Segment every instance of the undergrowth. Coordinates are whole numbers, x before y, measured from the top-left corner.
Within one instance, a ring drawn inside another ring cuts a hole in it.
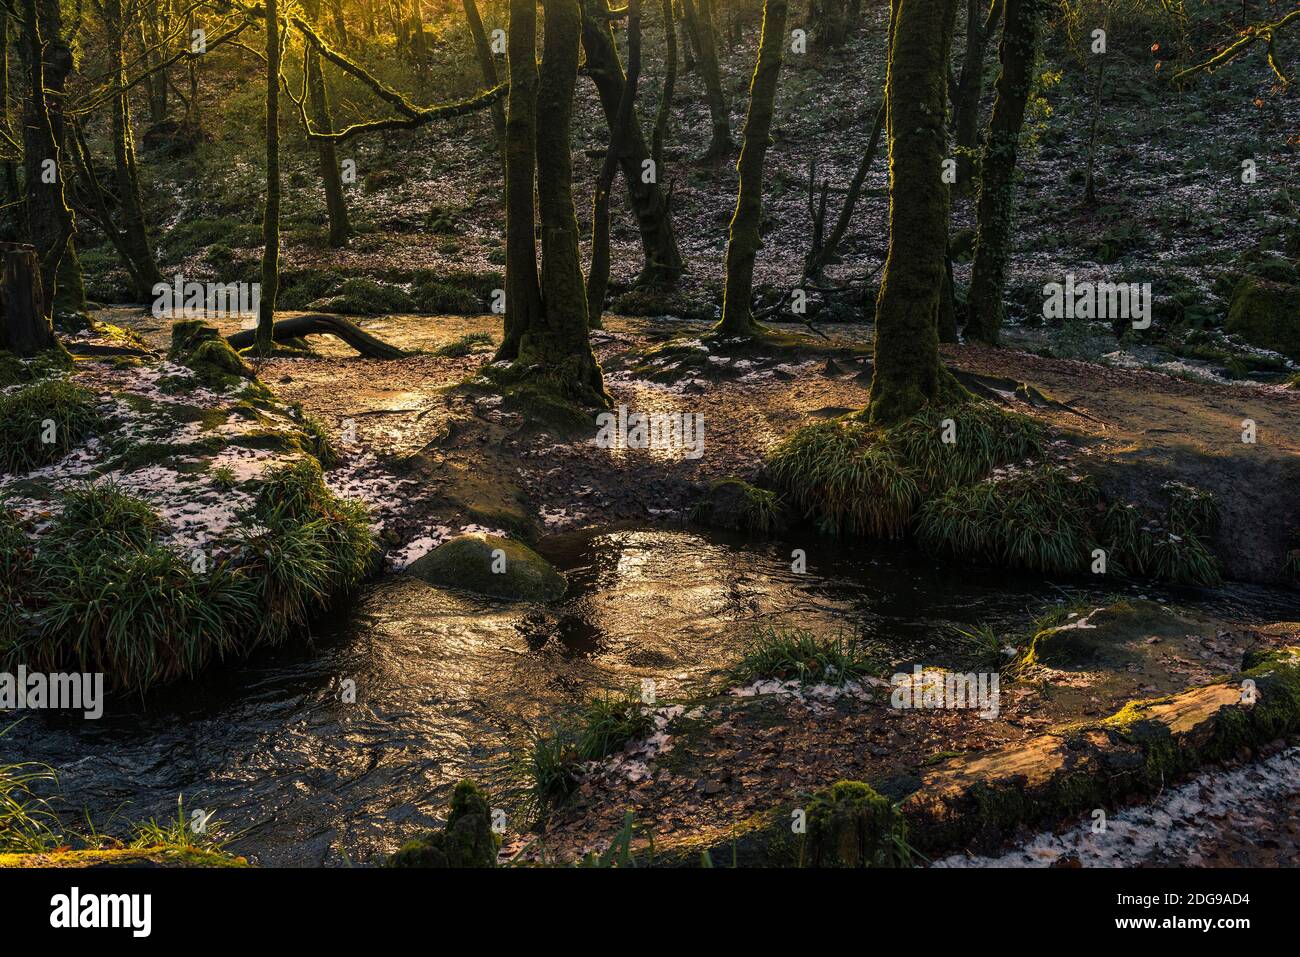
[[[14,512],[0,508],[0,544],[7,545],[0,561],[0,593],[11,599],[0,614],[0,661],[23,661],[32,670],[104,672],[111,688],[143,691],[157,684],[193,677],[217,660],[244,655],[259,646],[283,642],[335,596],[356,586],[370,570],[375,550],[364,506],[339,499],[324,486],[320,468],[314,460],[303,460],[270,472],[260,484],[250,520],[254,528],[214,542],[209,552],[185,554],[158,538],[162,523],[148,504],[107,483],[81,485],[62,494],[62,510],[33,548],[34,537]]]
[[[543,816],[576,790],[583,765],[614,753],[629,742],[649,735],[654,727],[653,714],[635,692],[623,692],[608,692],[593,698],[571,715],[559,721],[545,734],[535,736],[524,770],[530,783],[527,803],[532,813]]]
[[[854,637],[842,633],[829,636],[818,635],[805,629],[767,626],[755,629],[741,647],[739,660],[725,671],[725,678],[730,686],[746,685],[758,680],[770,679],[839,685],[875,674],[880,670],[880,666]]]

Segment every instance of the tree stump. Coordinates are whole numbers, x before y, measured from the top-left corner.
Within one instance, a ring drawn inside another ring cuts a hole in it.
[[[0,349],[5,349],[20,357],[31,357],[58,346],[50,319],[43,314],[44,301],[39,264],[35,247],[25,244],[6,242],[0,244],[0,256],[4,260],[0,278]]]

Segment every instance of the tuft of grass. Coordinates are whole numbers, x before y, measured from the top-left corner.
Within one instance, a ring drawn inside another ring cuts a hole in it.
[[[202,832],[197,834],[191,822],[195,819],[186,815],[182,795],[177,795],[177,819],[160,821],[152,818],[147,821],[134,824],[131,829],[131,838],[128,846],[134,849],[162,849],[179,852],[220,852],[229,841],[220,836],[226,822],[204,818]]]
[[[106,480],[97,483],[88,482],[64,491],[60,497],[63,509],[54,526],[53,534],[68,545],[99,551],[109,548],[145,548],[163,524],[148,502],[124,492],[114,481]]]
[[[921,545],[935,552],[1054,574],[1076,573],[1086,569],[1093,541],[1091,523],[1099,497],[1092,483],[1052,465],[1023,470],[1017,469],[972,485],[953,488],[925,504],[919,515],[916,530]]]
[[[29,762],[0,765],[0,853],[28,853],[44,851],[58,842],[52,827],[58,820],[49,809],[46,801],[33,793],[33,786],[56,782],[54,771],[46,766]],[[6,732],[0,730],[0,738]]]
[[[1107,510],[1101,522],[1101,538],[1106,544],[1112,570],[1126,575],[1138,575],[1190,585],[1214,585],[1221,581],[1220,564],[1207,543],[1218,527],[1218,511],[1211,494],[1188,484],[1174,481],[1161,486],[1169,501],[1162,518],[1128,503],[1113,503]]]
[[[978,400],[946,407],[930,407],[887,431],[885,439],[916,474],[918,482],[929,492],[938,492],[960,485],[967,485],[982,479],[996,466],[1041,457],[1043,450],[1043,427],[1029,417],[1005,410],[989,402]],[[953,441],[945,444],[943,437],[947,428],[946,423],[950,423]]]
[[[481,347],[491,347],[494,343],[493,337],[489,334],[484,332],[473,332],[462,336],[457,339],[434,350],[431,355],[440,357],[461,358],[482,350]]]
[[[778,445],[769,459],[768,470],[773,482],[793,507],[815,521],[824,534],[851,534],[893,538],[904,534],[921,494],[913,472],[891,446],[879,442],[879,431],[862,421],[843,419],[816,424],[797,430]]]
[[[64,512],[36,550],[13,514],[0,510],[0,544],[7,545],[0,560],[0,596],[15,596],[0,615],[0,660],[21,660],[35,670],[103,671],[112,687],[143,691],[154,685],[192,677],[217,660],[244,655],[261,645],[282,643],[335,596],[354,587],[371,570],[375,551],[365,507],[336,497],[325,487],[318,462],[308,458],[270,473],[259,489],[253,518],[261,524],[227,545],[243,545],[241,554],[199,566],[155,538],[161,523],[146,504],[107,484],[84,486],[66,494]]]
[[[301,422],[304,438],[304,448],[318,460],[322,469],[327,471],[334,468],[340,463],[340,457],[324,425],[314,416],[304,413],[301,417]]]
[[[11,472],[27,471],[59,460],[78,443],[104,425],[94,396],[86,389],[61,379],[47,379],[0,396],[0,470]]]
[[[725,671],[725,678],[730,685],[746,685],[758,680],[774,679],[839,685],[874,674],[879,670],[879,665],[856,639],[844,635],[822,636],[804,629],[765,626],[755,628],[742,647],[739,660]]]
[[[637,692],[605,692],[590,699],[572,715],[556,723],[547,734],[535,736],[524,770],[530,781],[527,804],[535,814],[543,816],[570,795],[577,787],[582,766],[612,754],[631,741],[645,737],[654,730],[652,710],[642,703]]]

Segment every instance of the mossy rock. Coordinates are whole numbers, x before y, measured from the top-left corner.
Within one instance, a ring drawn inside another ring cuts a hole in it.
[[[255,373],[214,326],[197,319],[176,320],[172,328],[172,337],[168,358],[190,368],[201,382],[210,387],[224,390],[237,384],[242,380],[255,381]]]
[[[1151,640],[1180,639],[1186,636],[1214,636],[1215,624],[1207,620],[1200,620],[1149,600],[1123,600],[1078,616],[1070,621],[1041,630],[1034,636],[1021,660],[1025,664],[1040,664],[1054,669],[1075,671],[1082,670],[1124,671],[1148,656],[1148,650],[1159,643]]]
[[[566,579],[543,558],[522,542],[481,534],[470,534],[451,539],[410,565],[407,572],[435,586],[456,588],[511,600],[548,601],[560,598],[568,586]]]
[[[1300,286],[1270,281],[1253,276],[1245,276],[1237,284],[1233,292],[1226,325],[1227,332],[1237,335],[1250,344],[1275,351],[1300,361]]]
[[[844,780],[816,793],[807,807],[807,864],[814,867],[905,867],[910,865],[906,823],[895,804],[865,783]]]
[[[472,781],[462,780],[454,789],[449,816],[444,829],[408,842],[387,861],[389,867],[446,868],[488,868],[496,866],[500,840],[491,827],[491,809],[483,792]]]
[[[778,497],[771,491],[758,488],[739,478],[726,478],[713,483],[693,509],[691,516],[692,520],[709,526],[740,531],[750,531],[766,534],[776,530],[781,524],[780,505]]]
[[[181,319],[173,322],[168,357],[174,361],[182,361],[202,343],[221,338],[219,329],[199,319]]]

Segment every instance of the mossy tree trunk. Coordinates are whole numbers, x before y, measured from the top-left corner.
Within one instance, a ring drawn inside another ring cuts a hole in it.
[[[27,75],[28,88],[24,103],[23,132],[26,216],[30,235],[39,259],[45,315],[52,315],[60,277],[67,275],[59,269],[71,249],[71,239],[75,230],[73,214],[65,199],[64,168],[60,154],[62,124],[51,105],[49,94],[56,86],[61,94],[64,80],[72,67],[72,53],[62,34],[61,17],[57,4],[47,0],[23,0],[21,8],[23,37],[21,49]]]
[[[508,36],[508,69],[510,82],[505,142],[506,246],[506,307],[502,345],[495,356],[499,360],[518,357],[520,341],[541,309],[540,281],[537,268],[535,222],[536,127],[537,123],[536,0],[510,0],[510,16]]]
[[[583,17],[578,0],[546,0],[544,7],[544,45],[537,90],[537,114],[547,119],[536,130],[537,192],[541,229],[541,285],[542,307],[533,317],[519,344],[515,367],[529,375],[535,366],[565,397],[583,404],[605,406],[610,402],[589,339],[586,285],[579,261],[578,230],[572,191],[571,126]]]
[[[587,303],[589,328],[603,328],[602,319],[610,269],[609,196],[618,163],[633,118],[641,65],[641,19],[640,0],[628,0],[628,67],[617,118],[611,129],[609,144],[595,183],[593,207],[591,260],[587,278]]]
[[[994,344],[998,343],[1003,314],[1003,298],[1011,221],[1014,205],[1014,178],[1019,138],[1032,85],[1040,17],[1044,0],[1006,0],[1000,54],[1001,69],[997,82],[997,93],[981,160],[981,172],[977,211],[977,231],[968,302],[967,338]]]
[[[278,0],[267,0],[265,12],[266,38],[266,98],[265,117],[266,193],[262,229],[264,247],[261,265],[261,285],[256,340],[258,354],[265,354],[272,348],[275,304],[278,292],[280,238],[279,234],[281,189],[279,161],[278,99],[281,52]]]
[[[494,88],[499,82],[495,65],[480,14],[475,0],[462,0],[472,38],[474,43],[476,56],[486,90]],[[504,165],[504,152],[506,117],[504,104],[499,99],[491,107],[494,128],[499,148],[502,152]]]
[[[17,164],[12,157],[0,161],[0,240],[14,242],[26,236],[26,226],[23,216],[23,201],[17,175]],[[9,112],[10,94],[9,76],[10,64],[10,40],[13,30],[7,9],[0,9],[0,125],[5,133],[12,136],[13,130]]]
[[[336,249],[347,245],[351,232],[349,214],[335,144],[330,141],[317,141],[318,164],[325,196],[329,227],[329,244]],[[310,44],[305,44],[304,65],[314,126],[321,132],[327,134],[334,131],[328,91],[323,72],[319,52]],[[315,26],[321,15],[320,0],[305,0],[304,7],[306,17]]]
[[[889,148],[889,248],[876,308],[873,378],[870,405],[870,420],[883,425],[897,423],[939,399],[956,384],[942,367],[938,354],[940,297],[945,279],[949,189],[942,181],[942,162],[946,155],[945,109],[948,62],[956,0],[895,0],[894,36],[889,58],[886,89]]]
[[[760,234],[764,164],[768,145],[785,39],[787,8],[786,0],[765,0],[761,36],[754,74],[751,82],[749,106],[738,163],[739,183],[737,202],[729,230],[722,318],[717,327],[719,333],[731,336],[754,335],[759,329],[751,314],[752,281],[756,255],[761,246]]]
[[[722,85],[714,31],[712,24],[712,0],[681,0],[684,18],[696,49],[699,70],[705,86],[706,98],[713,127],[710,142],[705,159],[719,159],[729,155],[735,148],[730,135],[729,109]]]
[[[679,278],[684,268],[660,176],[657,169],[647,178],[647,164],[651,157],[640,128],[639,119],[635,107],[619,159],[641,235],[644,263],[641,279],[646,282],[671,284]],[[612,131],[617,124],[626,81],[607,15],[609,8],[607,0],[583,0],[582,45],[586,55],[586,70],[595,83],[608,126]]]
[[[966,38],[961,71],[953,101],[954,146],[959,150],[970,151],[977,145],[985,59],[988,41],[994,32],[1001,15],[1003,0],[968,0]],[[968,152],[958,152],[958,189],[964,194],[973,191],[973,164]]]

